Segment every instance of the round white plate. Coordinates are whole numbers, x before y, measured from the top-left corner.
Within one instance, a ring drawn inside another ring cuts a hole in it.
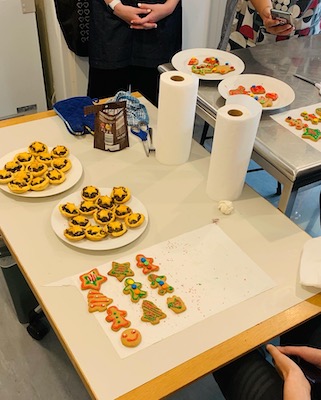
[[[73,186],[78,182],[82,175],[83,168],[78,158],[77,158],[71,154],[68,157],[73,165],[70,170],[66,172],[66,180],[59,185],[49,185],[45,190],[41,191],[31,191],[31,190],[21,194],[12,192],[6,184],[0,185],[0,189],[10,194],[19,196],[35,198],[46,197],[52,196],[63,192],[67,190]],[[0,170],[9,161],[13,160],[14,156],[19,153],[27,151],[25,148],[23,149],[19,149],[15,151],[11,152],[0,158]]]
[[[261,85],[265,88],[266,92],[276,92],[278,95],[278,99],[274,101],[272,107],[267,107],[263,108],[264,111],[268,111],[275,110],[285,107],[289,105],[294,101],[295,97],[295,93],[291,87],[286,83],[275,78],[264,75],[254,74],[243,74],[238,76],[230,77],[219,83],[218,90],[221,96],[226,99],[233,96],[229,95],[229,90],[235,89],[240,85],[244,86],[248,91],[252,85]]]
[[[68,226],[68,219],[62,215],[59,209],[59,205],[69,202],[79,204],[82,200],[80,192],[76,192],[59,201],[59,202],[54,208],[51,217],[51,224],[54,231],[59,238],[65,242],[75,247],[88,250],[112,250],[126,245],[136,240],[146,229],[148,222],[148,215],[147,210],[143,204],[136,198],[133,195],[126,204],[131,208],[133,212],[137,212],[141,213],[145,216],[145,220],[142,225],[136,228],[128,229],[126,233],[119,237],[112,237],[108,235],[106,238],[100,241],[91,241],[86,238],[75,242],[68,240],[63,233]],[[112,188],[99,188],[101,195],[110,195]],[[97,225],[93,219],[92,217],[93,224]]]
[[[235,55],[225,51],[215,49],[205,48],[197,48],[193,49],[189,49],[181,51],[175,54],[172,59],[171,62],[174,68],[179,71],[192,74],[202,80],[223,80],[230,76],[236,76],[240,74],[244,71],[245,66],[243,62],[240,58]],[[228,63],[233,66],[234,66],[235,70],[223,75],[217,73],[202,75],[194,74],[191,70],[192,66],[188,65],[189,60],[193,57],[198,58],[200,63],[207,57],[217,57],[221,65]]]

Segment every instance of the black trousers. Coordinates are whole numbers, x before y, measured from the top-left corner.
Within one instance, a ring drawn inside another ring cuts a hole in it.
[[[107,70],[90,67],[89,71],[88,94],[91,98],[100,98],[113,97],[118,91],[122,90],[127,91],[131,84],[131,92],[138,91],[145,97],[155,105],[157,106],[158,102],[159,78],[159,73],[157,68],[152,68],[133,66],[128,66],[128,67],[112,70]]]
[[[263,351],[256,350],[248,354],[220,369],[214,372],[213,375],[223,394],[227,400],[283,400],[283,381],[275,369],[266,359]],[[280,337],[280,345],[302,345],[321,348],[321,316],[318,316],[313,319],[290,331]],[[320,400],[320,386],[312,387],[312,399]]]

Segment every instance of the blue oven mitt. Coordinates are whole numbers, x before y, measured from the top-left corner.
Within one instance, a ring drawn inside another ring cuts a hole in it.
[[[84,115],[84,107],[94,104],[93,100],[87,96],[78,96],[59,101],[54,104],[53,108],[55,111],[64,122],[68,130],[71,134],[79,136],[88,133],[94,133],[94,124],[95,118],[94,114]]]
[[[144,121],[148,126],[149,122],[149,116],[146,107],[139,100],[139,99],[133,96],[128,92],[123,91],[119,91],[111,101],[119,102],[122,101],[126,101],[126,108],[128,125],[131,126],[138,125],[140,121]]]

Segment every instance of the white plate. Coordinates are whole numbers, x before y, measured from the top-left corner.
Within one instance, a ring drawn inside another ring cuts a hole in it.
[[[45,190],[41,191],[31,191],[31,190],[21,194],[12,192],[6,184],[0,185],[0,189],[10,194],[19,196],[36,198],[52,196],[63,192],[67,190],[73,186],[78,182],[82,175],[83,168],[78,158],[77,158],[71,154],[68,157],[73,165],[70,170],[66,172],[66,180],[62,183],[58,185],[49,185]],[[14,156],[19,153],[27,151],[25,148],[23,149],[19,149],[15,151],[8,153],[4,157],[0,158],[0,170],[9,161],[13,160]]]
[[[240,74],[244,71],[245,66],[243,62],[240,58],[235,55],[225,51],[215,49],[205,48],[197,48],[191,49],[184,50],[175,54],[172,59],[171,62],[174,68],[179,71],[192,74],[202,80],[223,80],[230,76],[236,76]],[[195,74],[191,71],[191,66],[187,64],[192,57],[195,57],[199,59],[200,63],[207,57],[217,57],[221,65],[227,63],[235,67],[235,70],[223,75],[214,73],[212,74],[201,75]]]
[[[108,235],[106,238],[100,241],[92,241],[85,239],[74,242],[67,239],[63,233],[68,226],[68,219],[62,215],[59,209],[59,205],[69,202],[75,203],[76,205],[80,203],[82,199],[80,193],[81,192],[76,192],[59,201],[59,202],[54,208],[51,217],[51,224],[54,231],[59,238],[70,245],[83,249],[90,250],[112,250],[126,245],[132,242],[142,235],[146,228],[148,223],[148,215],[147,210],[143,204],[138,199],[133,196],[130,199],[126,204],[131,208],[133,212],[137,212],[141,213],[146,217],[142,225],[136,228],[128,229],[126,233],[119,237],[112,237]],[[112,188],[99,188],[101,195],[110,195]],[[93,224],[97,225],[94,220],[93,219]]]
[[[266,92],[276,92],[278,95],[278,99],[274,101],[272,107],[267,107],[263,108],[264,111],[268,111],[275,110],[285,107],[289,105],[294,101],[295,97],[295,93],[291,87],[286,83],[275,78],[264,75],[254,74],[243,74],[239,76],[229,77],[223,81],[219,83],[218,90],[221,96],[226,99],[233,96],[229,95],[229,90],[235,89],[240,85],[244,86],[248,91],[252,85],[261,85],[265,88]]]

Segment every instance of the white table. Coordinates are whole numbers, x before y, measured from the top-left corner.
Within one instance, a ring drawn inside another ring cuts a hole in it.
[[[236,211],[230,216],[222,215],[217,208],[217,204],[208,198],[205,193],[209,154],[194,141],[189,162],[180,166],[167,166],[159,164],[153,155],[147,158],[141,143],[131,137],[131,148],[113,154],[92,148],[93,136],[75,137],[68,133],[59,117],[48,113],[37,117],[50,116],[45,118],[8,126],[11,122],[0,123],[2,141],[0,157],[18,148],[26,147],[34,140],[41,140],[49,145],[63,144],[69,147],[72,153],[81,160],[84,170],[81,180],[67,192],[51,197],[36,199],[26,199],[0,191],[0,229],[9,247],[14,254],[22,271],[44,310],[66,351],[93,398],[108,400],[118,396],[122,399],[158,399],[203,376],[209,372],[320,312],[321,298],[316,289],[303,289],[298,282],[299,261],[302,247],[309,237],[278,210],[246,186],[240,199],[234,203]],[[87,270],[89,266],[98,266],[113,258],[127,255],[161,241],[203,226],[211,222],[213,218],[219,218],[219,226],[278,284],[275,288],[234,306],[129,357],[121,359],[102,330],[87,311],[77,289],[70,287],[49,287],[44,285]],[[62,242],[51,229],[50,218],[54,206],[68,194],[79,190],[86,184],[108,187],[122,185],[130,187],[133,193],[144,203],[148,210],[150,222],[144,234],[136,241],[121,249],[101,252],[78,250]],[[146,102],[151,119],[151,126],[156,127],[156,109]],[[115,397],[114,387],[122,388]],[[195,347],[201,350],[195,355]]]

